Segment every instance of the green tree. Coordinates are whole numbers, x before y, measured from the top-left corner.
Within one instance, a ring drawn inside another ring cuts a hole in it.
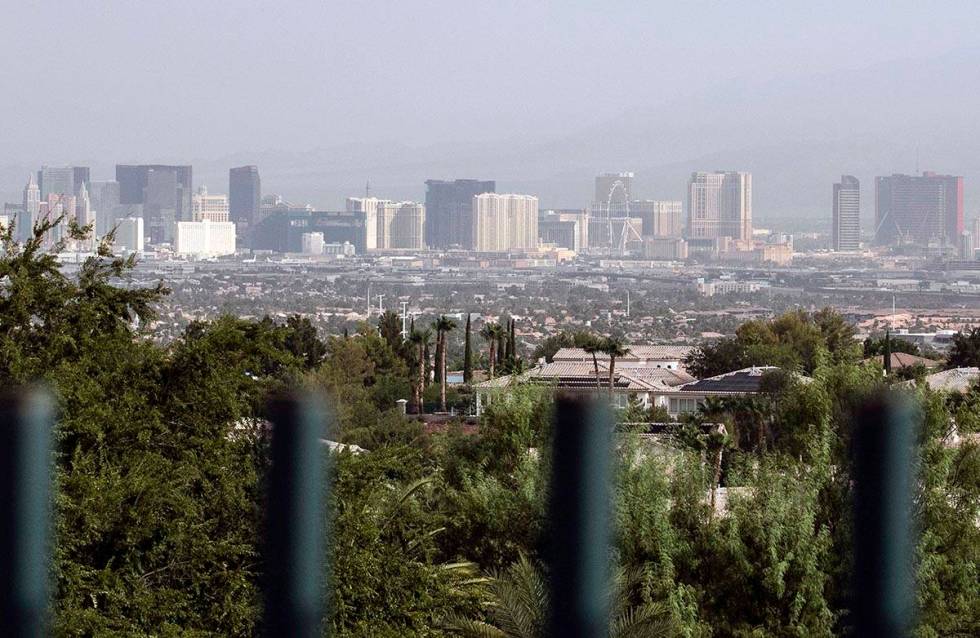
[[[473,381],[472,341],[471,324],[471,313],[467,312],[465,331],[463,367],[463,379],[464,383],[469,384]]]
[[[518,561],[502,572],[490,572],[479,583],[486,592],[489,621],[467,619],[454,614],[446,625],[455,634],[471,638],[542,638],[546,636],[549,601],[547,581],[540,568],[522,555]],[[610,618],[608,637],[661,638],[675,635],[675,626],[665,605],[648,602],[634,605],[633,596],[643,577],[641,571],[618,569],[614,576],[609,596]]]
[[[446,399],[447,373],[447,341],[448,333],[456,328],[457,323],[445,315],[441,315],[435,323],[435,327],[441,343],[439,350],[439,360],[437,364],[439,370],[440,388],[440,411],[447,412]]]
[[[492,380],[495,375],[495,369],[498,356],[497,351],[503,330],[499,323],[491,322],[485,324],[481,330],[481,336],[487,341],[488,345],[489,376]]]
[[[980,366],[980,328],[975,328],[969,332],[965,334],[961,332],[953,335],[952,345],[947,358],[947,368],[968,367],[976,367]]]

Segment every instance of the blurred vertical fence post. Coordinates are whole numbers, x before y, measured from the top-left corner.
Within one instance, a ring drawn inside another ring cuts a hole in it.
[[[604,636],[608,630],[608,575],[611,492],[609,488],[611,422],[607,407],[599,401],[564,396],[559,398],[556,404],[549,513],[549,573],[551,590],[548,635],[568,638]]]
[[[312,395],[278,398],[270,404],[270,419],[272,423],[271,453],[266,530],[264,613],[264,629],[267,636],[313,637],[321,635],[323,618],[325,556],[324,551],[324,447],[320,440],[325,438],[326,411],[320,399]]]
[[[47,616],[49,582],[50,534],[49,514],[52,471],[51,436],[54,420],[54,405],[49,395],[38,389],[22,389],[15,394],[11,391],[0,399],[0,540],[0,635],[14,638],[45,635],[48,627]]]
[[[914,470],[913,450],[916,418],[910,403],[894,395],[883,395],[864,406],[858,415],[853,432],[854,474],[854,596],[853,607],[855,635],[868,638],[909,636],[912,621],[914,596],[913,547],[911,524],[911,498]]]

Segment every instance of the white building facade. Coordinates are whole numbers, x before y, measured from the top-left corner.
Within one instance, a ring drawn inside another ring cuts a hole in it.
[[[180,255],[196,257],[213,257],[234,254],[236,249],[236,235],[235,224],[231,222],[215,222],[207,220],[192,222],[177,222],[176,227],[176,241],[175,250]]]

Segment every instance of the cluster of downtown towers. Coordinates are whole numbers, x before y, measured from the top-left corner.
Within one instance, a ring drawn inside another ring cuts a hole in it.
[[[925,172],[917,176],[897,174],[875,178],[875,215],[874,242],[879,245],[912,245],[922,247],[956,247],[963,244],[969,248],[961,251],[965,254],[972,254],[974,237],[965,230],[963,177]],[[839,251],[859,250],[861,239],[860,216],[861,193],[859,179],[845,174],[833,189],[832,248]]]
[[[497,194],[495,180],[427,180],[425,205],[369,198],[349,198],[344,211],[318,211],[309,206],[295,207],[277,198],[262,198],[260,176],[256,166],[240,166],[229,170],[228,214],[245,246],[282,252],[300,252],[304,234],[320,232],[328,242],[352,244],[359,252],[382,248],[431,249],[461,248],[486,252],[515,250],[529,251],[561,234],[566,219],[576,220],[575,236],[561,243],[577,250],[598,245],[603,236],[616,232],[608,220],[636,218],[643,236],[686,237],[692,240],[723,237],[746,241],[752,240],[751,174],[742,172],[694,172],[688,184],[687,216],[683,216],[681,202],[633,199],[631,173],[608,173],[596,177],[594,199],[589,209],[539,212],[537,198],[530,195]],[[190,220],[194,170],[188,165],[116,165],[114,181],[91,181],[88,167],[44,167],[38,172],[36,187],[42,200],[49,195],[87,192],[93,210],[98,211],[97,232],[104,235],[116,220],[126,217],[142,217],[147,238],[153,245],[172,241],[175,222]],[[925,172],[921,176],[895,175],[875,178],[875,243],[882,245],[911,244],[922,246],[947,246],[974,240],[965,236],[962,177]],[[844,251],[860,249],[860,182],[847,174],[833,188],[832,249]]]

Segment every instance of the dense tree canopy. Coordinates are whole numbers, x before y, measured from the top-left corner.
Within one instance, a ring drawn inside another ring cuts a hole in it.
[[[261,606],[263,480],[267,462],[263,410],[269,394],[305,385],[328,395],[334,416],[331,437],[362,447],[334,453],[329,502],[332,516],[327,627],[335,637],[449,636],[474,628],[508,630],[522,613],[534,619],[529,635],[539,635],[547,571],[540,567],[545,533],[552,394],[542,387],[518,386],[494,398],[476,430],[458,420],[437,431],[400,412],[396,401],[411,396],[420,364],[388,318],[346,337],[320,338],[300,316],[282,323],[226,317],[192,324],[173,344],[160,347],[147,338],[155,301],[167,292],[163,286],[140,288],[126,278],[131,263],[103,250],[68,276],[37,240],[20,249],[7,237],[0,260],[0,376],[7,385],[43,379],[58,399],[54,629],[58,635],[254,635]],[[612,595],[620,615],[610,620],[613,630],[647,614],[649,635],[712,636],[832,636],[849,632],[851,460],[848,451],[856,408],[888,382],[877,366],[853,365],[861,350],[850,327],[831,311],[787,315],[742,326],[735,337],[698,349],[690,361],[700,375],[767,363],[810,374],[807,380],[787,372],[766,375],[762,394],[707,402],[658,441],[617,433],[611,564],[623,568]],[[922,409],[914,512],[918,528],[917,635],[926,638],[980,634],[980,449],[980,392],[948,396],[915,387],[906,390]],[[623,419],[634,424],[663,418],[631,405]],[[967,357],[975,332],[956,346],[957,357]],[[548,345],[585,343],[570,335]],[[536,597],[512,598],[529,585]]]

